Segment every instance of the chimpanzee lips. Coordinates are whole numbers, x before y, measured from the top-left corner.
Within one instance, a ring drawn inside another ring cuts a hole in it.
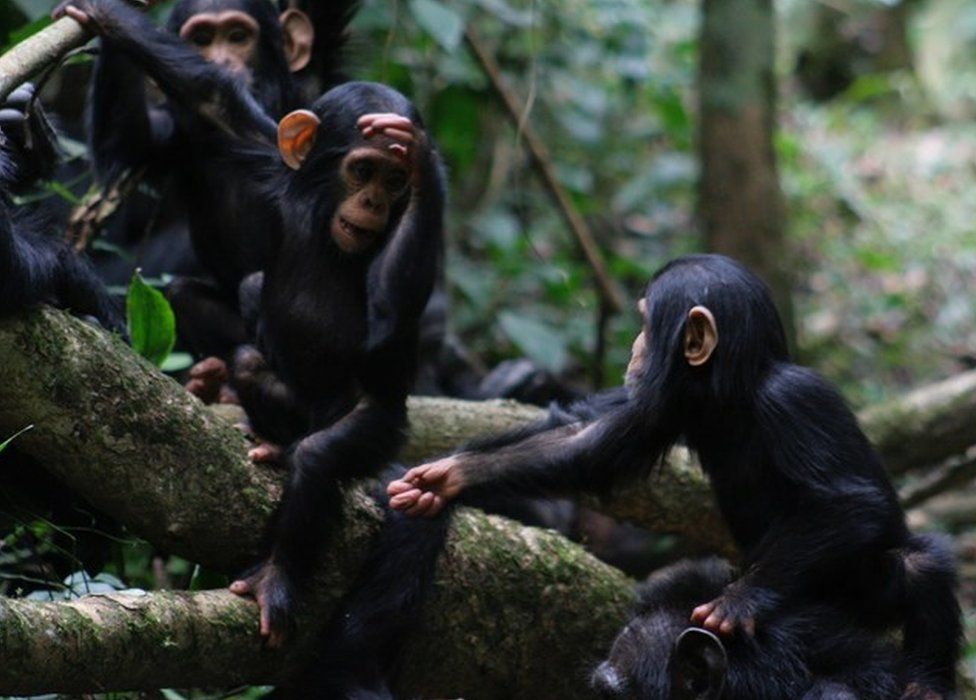
[[[373,236],[376,232],[369,229],[354,225],[346,219],[340,216],[339,221],[341,227],[344,233],[353,237],[368,237]]]

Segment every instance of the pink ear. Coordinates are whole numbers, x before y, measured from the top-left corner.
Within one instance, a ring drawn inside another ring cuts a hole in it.
[[[311,59],[313,46],[315,38],[315,31],[311,21],[305,13],[297,9],[291,8],[280,15],[280,22],[283,32],[284,46],[289,68],[293,72],[298,72],[307,66]]]
[[[321,122],[317,115],[308,110],[297,110],[285,116],[280,122],[278,129],[278,147],[283,160],[289,167],[295,170],[299,169],[314,145],[316,140],[318,128]]]

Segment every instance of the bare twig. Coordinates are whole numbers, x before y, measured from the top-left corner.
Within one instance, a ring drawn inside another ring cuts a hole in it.
[[[611,313],[618,313],[624,306],[619,291],[607,271],[606,264],[589,227],[558,180],[547,148],[527,120],[523,119],[523,109],[517,97],[506,84],[497,63],[470,25],[465,31],[465,38],[474,55],[491,82],[493,88],[504,104],[507,113],[524,140],[533,165],[544,185],[576,239],[595,276],[598,290],[604,304]]]

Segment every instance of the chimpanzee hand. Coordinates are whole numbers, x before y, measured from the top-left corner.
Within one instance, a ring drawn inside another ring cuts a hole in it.
[[[411,181],[415,181],[420,169],[416,154],[423,147],[425,140],[424,132],[417,128],[409,118],[393,113],[374,113],[361,116],[356,123],[364,138],[370,138],[376,135],[384,135],[394,142],[389,147],[390,151],[400,158],[408,170],[411,177]]]
[[[455,455],[410,469],[401,479],[390,482],[387,488],[391,508],[403,511],[408,515],[431,517],[441,511],[447,502],[457,497],[465,486],[461,472],[462,456]]]
[[[57,19],[66,16],[70,17],[87,29],[97,33],[99,29],[97,22],[93,17],[97,9],[95,0],[64,0],[55,7],[51,13],[52,18]]]
[[[755,634],[757,616],[767,603],[768,592],[738,581],[727,586],[722,595],[708,603],[696,607],[692,612],[691,621],[714,633],[729,636],[738,628],[751,637]]]
[[[25,83],[12,92],[0,107],[0,142],[10,154],[12,162],[16,164],[15,180],[11,185],[15,191],[34,182],[38,179],[51,177],[57,162],[58,152],[57,137],[46,116],[40,102],[36,99],[34,85]]]
[[[244,578],[235,581],[229,586],[230,591],[238,595],[254,597],[260,609],[260,633],[267,641],[268,647],[279,648],[294,626],[294,590],[292,582],[280,567],[269,560],[262,565],[256,572]]]

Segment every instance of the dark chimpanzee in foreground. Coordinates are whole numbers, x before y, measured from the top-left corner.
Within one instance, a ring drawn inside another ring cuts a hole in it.
[[[724,256],[681,257],[655,274],[644,301],[644,330],[637,340],[628,373],[629,399],[591,421],[526,431],[476,444],[455,455],[410,470],[404,479],[390,484],[391,506],[418,515],[433,513],[451,498],[475,499],[505,487],[533,494],[588,489],[606,491],[622,478],[646,474],[680,438],[698,454],[720,508],[743,557],[742,574],[710,600],[689,611],[690,620],[722,636],[754,634],[807,602],[838,607],[856,624],[875,629],[901,627],[907,680],[904,698],[952,698],[961,632],[960,610],[954,594],[955,568],[947,545],[936,537],[912,535],[882,464],[838,392],[814,372],[790,363],[782,327],[766,286],[746,269]]]
[[[32,186],[36,179],[50,177],[56,164],[57,154],[54,135],[37,103],[32,104],[33,88],[24,86],[14,92],[0,110],[0,316],[6,316],[41,303],[48,303],[96,320],[105,328],[122,333],[124,326],[120,312],[87,260],[80,258],[60,238],[44,233],[45,221],[37,213],[14,209],[10,195],[22,193]]]
[[[685,561],[660,570],[639,587],[637,613],[616,638],[607,659],[594,672],[590,683],[603,699],[634,698],[649,700],[891,700],[900,696],[898,653],[892,642],[853,624],[845,613],[833,606],[801,600],[774,616],[753,635],[734,634],[723,644],[712,633],[688,625],[688,611],[718,596],[735,579],[728,563],[715,558],[699,561]]]
[[[212,157],[225,164],[225,172],[250,172],[251,194],[277,225],[261,274],[249,277],[242,286],[242,305],[256,309],[257,347],[244,347],[235,356],[234,384],[256,433],[287,448],[284,459],[292,475],[276,519],[269,558],[255,574],[232,585],[234,592],[254,595],[261,607],[261,632],[279,643],[291,617],[296,585],[307,581],[323,540],[328,540],[341,516],[340,485],[348,479],[375,474],[389,463],[403,443],[407,418],[405,401],[415,373],[420,316],[431,293],[442,253],[444,189],[440,160],[413,105],[395,90],[375,83],[349,83],[329,91],[308,109],[290,113],[277,126],[243,86],[192,52],[186,56],[158,37],[142,15],[115,0],[78,0],[66,11],[124,52],[172,98],[218,126],[222,137],[207,145]]]

